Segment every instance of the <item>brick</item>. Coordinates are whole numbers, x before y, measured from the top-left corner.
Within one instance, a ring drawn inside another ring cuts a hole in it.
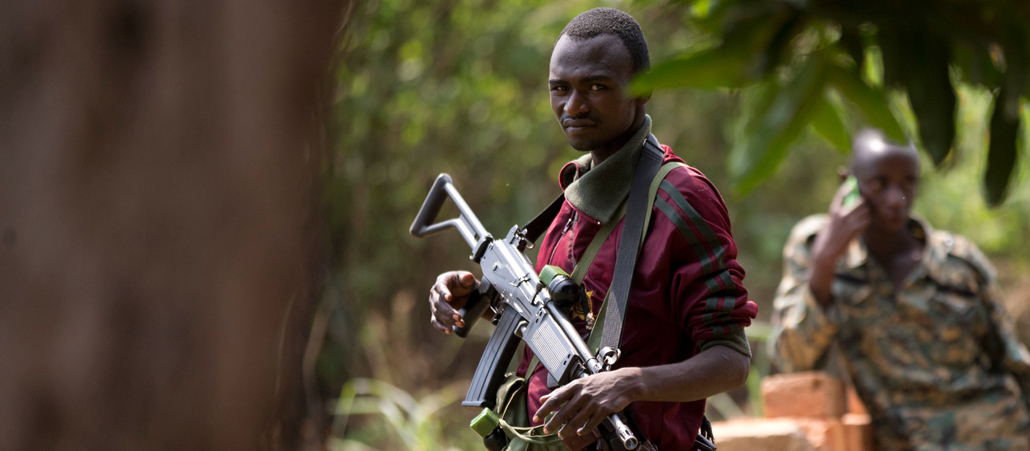
[[[762,381],[761,387],[765,408],[765,416],[769,418],[791,417],[820,419],[838,419],[844,414],[844,396],[843,385],[839,380],[821,372],[805,372],[799,373],[780,374],[766,377]]]
[[[816,451],[850,451],[846,435],[845,428],[841,420],[837,419],[822,419],[796,418],[795,420],[804,433],[807,439]]]
[[[713,429],[716,445],[719,451],[815,451],[795,421],[783,419],[771,419],[749,418],[713,423]]]
[[[842,418],[847,446],[847,451],[874,451],[873,438],[873,432],[870,415],[862,414],[849,413],[844,415]]]

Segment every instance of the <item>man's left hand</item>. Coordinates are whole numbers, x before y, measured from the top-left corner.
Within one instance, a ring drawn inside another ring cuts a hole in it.
[[[534,416],[533,421],[538,423],[553,411],[557,412],[544,424],[544,431],[548,433],[558,430],[558,435],[564,439],[579,436],[592,436],[593,432],[607,416],[623,410],[636,398],[640,388],[640,368],[622,368],[617,370],[598,373],[572,382],[541,398],[542,404]]]

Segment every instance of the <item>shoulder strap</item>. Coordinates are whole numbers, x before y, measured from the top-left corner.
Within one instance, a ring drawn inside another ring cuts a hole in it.
[[[652,207],[662,180],[673,170],[677,168],[686,166],[686,164],[679,162],[669,162],[662,165],[652,181],[648,193],[648,207],[644,220],[643,233],[638,241],[642,247],[646,232],[649,226],[653,208]],[[591,333],[587,340],[588,347],[595,353],[601,348],[601,340],[603,333],[609,296],[606,296],[601,305],[599,315],[596,321],[597,326]],[[619,211],[624,212],[624,208]],[[586,251],[583,256],[586,257]]]
[[[564,202],[564,193],[561,193],[552,203],[522,228],[522,233],[529,243],[534,243],[548,228],[561,209]]]
[[[608,291],[605,301],[607,305],[603,310],[603,323],[599,317],[598,321],[603,327],[600,341],[600,349],[606,348],[617,349],[621,343],[622,331],[629,291],[644,231],[645,218],[654,200],[648,199],[649,189],[662,164],[664,153],[653,135],[649,135],[645,141],[632,183],[627,203],[626,216],[617,250],[613,281]]]
[[[648,229],[652,213],[654,208],[650,208],[654,204],[660,184],[670,172],[676,168],[688,166],[686,164],[679,162],[670,162],[662,165],[662,166],[654,178],[650,186],[648,193],[648,197],[650,204],[645,216],[643,229],[645,233]],[[643,237],[641,237],[641,246],[643,242]]]

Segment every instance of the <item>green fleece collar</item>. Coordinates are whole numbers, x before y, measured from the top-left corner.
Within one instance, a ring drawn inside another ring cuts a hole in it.
[[[651,119],[646,114],[643,124],[624,146],[595,168],[591,168],[592,164],[591,154],[587,154],[571,163],[578,166],[578,176],[564,190],[566,200],[579,210],[594,219],[604,223],[610,221],[629,192],[635,171],[644,142],[651,132]]]

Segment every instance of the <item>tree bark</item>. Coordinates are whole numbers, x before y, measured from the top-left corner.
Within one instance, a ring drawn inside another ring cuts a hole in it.
[[[15,0],[5,3],[0,19],[0,450],[97,449],[112,450],[169,449],[214,450],[296,449],[305,437],[318,439],[304,403],[301,363],[323,261],[319,171],[326,142],[327,78],[343,11],[350,0],[264,1],[174,0],[162,2],[127,0]]]

